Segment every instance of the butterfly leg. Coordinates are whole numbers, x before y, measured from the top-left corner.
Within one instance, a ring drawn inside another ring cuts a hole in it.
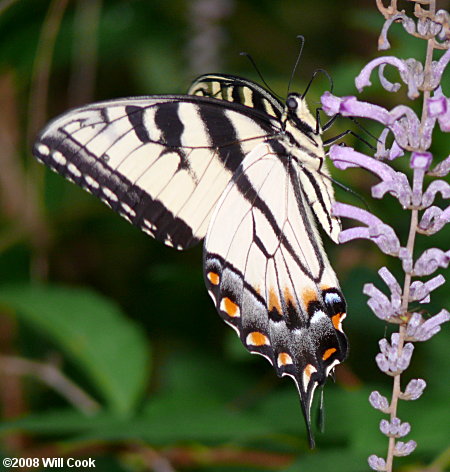
[[[317,109],[316,107],[316,129],[315,134],[317,135],[322,133],[330,128],[338,117],[342,115],[336,114],[331,117],[323,126],[321,125],[320,112],[324,110],[323,109],[322,107],[318,107]]]

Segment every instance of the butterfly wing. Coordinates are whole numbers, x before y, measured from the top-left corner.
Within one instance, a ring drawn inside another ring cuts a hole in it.
[[[268,135],[279,130],[279,124],[268,116],[240,105],[210,98],[182,96],[155,96],[121,99],[89,105],[70,111],[51,122],[38,137],[33,152],[36,157],[54,170],[97,196],[121,215],[147,233],[168,245],[181,249],[191,247],[204,237],[213,208],[244,156]]]
[[[188,92],[191,95],[204,96],[222,100],[242,105],[261,112],[280,120],[284,110],[284,105],[272,94],[256,83],[247,79],[235,76],[222,74],[208,74],[198,77],[192,84]]]
[[[236,330],[245,347],[251,352],[263,355],[271,362],[279,376],[291,376],[295,381],[300,397],[310,439],[313,444],[310,428],[310,408],[315,387],[323,384],[331,369],[347,356],[347,342],[340,323],[345,316],[345,301],[338,287],[338,282],[325,254],[298,176],[302,171],[296,162],[288,156],[278,156],[267,142],[259,145],[244,159],[220,199],[211,219],[204,245],[204,266],[205,282],[221,317]]]

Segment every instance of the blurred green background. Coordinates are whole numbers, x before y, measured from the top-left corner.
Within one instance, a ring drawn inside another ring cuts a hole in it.
[[[344,0],[176,0],[172,1],[116,0],[4,0],[0,2],[0,178],[1,193],[0,274],[0,366],[1,456],[6,457],[94,457],[97,471],[243,471],[335,471],[358,472],[366,471],[368,454],[386,455],[387,441],[377,428],[382,415],[371,408],[366,398],[374,388],[390,396],[391,380],[376,369],[377,341],[392,330],[369,311],[361,287],[371,281],[384,290],[376,270],[385,264],[402,280],[399,264],[365,241],[336,247],[325,241],[350,308],[345,327],[351,346],[349,360],[338,368],[336,384],[329,382],[325,390],[326,431],[316,436],[317,448],[310,452],[295,387],[290,381],[278,379],[265,359],[247,354],[232,330],[222,323],[204,288],[201,264],[201,247],[180,254],[148,238],[88,194],[36,164],[30,153],[34,135],[49,119],[73,106],[106,98],[163,93],[183,93],[198,74],[218,71],[259,80],[257,72],[239,52],[251,52],[266,81],[284,97],[299,47],[298,33],[307,39],[292,89],[302,93],[316,68],[325,68],[333,78],[336,95],[356,94],[353,78],[369,59],[377,55],[377,36],[384,21],[372,1]],[[405,379],[424,377],[429,385],[420,401],[400,403],[399,417],[412,423],[411,437],[419,443],[414,455],[397,461],[397,471],[449,471],[448,331],[418,345]],[[390,196],[381,201],[370,201],[370,186],[377,180],[362,171],[332,172],[335,178],[361,195],[377,215],[394,224],[404,245],[410,218]],[[407,36],[400,26],[391,29],[392,53],[402,57],[424,58],[424,44]],[[397,94],[382,92],[374,76],[374,86],[361,96],[390,108],[406,100],[404,90]],[[448,250],[449,231],[445,229],[431,239],[418,237],[417,254],[431,246]],[[450,291],[442,286],[425,308],[431,315],[450,304]],[[307,96],[312,109],[330,83],[319,74]],[[432,149],[438,160],[449,153],[449,136],[437,135]],[[355,125],[341,118],[326,136],[334,136]],[[338,199],[361,205],[355,197],[337,189]],[[398,159],[397,169],[408,169],[407,160]],[[366,122],[364,126],[376,134],[381,130]],[[350,135],[344,142],[361,147]]]

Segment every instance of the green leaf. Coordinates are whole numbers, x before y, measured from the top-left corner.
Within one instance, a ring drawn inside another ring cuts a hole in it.
[[[17,285],[0,287],[0,305],[15,311],[21,321],[32,326],[59,346],[91,381],[113,411],[120,414],[126,414],[131,412],[142,395],[149,373],[150,354],[148,343],[139,328],[127,318],[113,302],[87,289],[77,289],[58,286],[28,285]]]
[[[42,435],[56,436],[60,439],[66,435],[70,435],[83,434],[97,428],[113,429],[114,430],[118,429],[118,425],[122,426],[122,424],[128,420],[125,418],[119,418],[108,412],[102,411],[92,415],[88,415],[70,408],[58,409],[41,413],[32,413],[25,417],[8,421],[3,421],[0,425],[0,433],[9,433],[17,431],[37,434]]]
[[[183,441],[197,441],[207,444],[216,444],[232,440],[238,442],[260,438],[269,437],[271,433],[271,426],[256,414],[239,411],[211,400],[199,401],[199,397],[182,399],[181,395],[175,399],[162,396],[152,399],[147,408],[136,416],[125,418],[103,411],[89,417],[74,410],[58,410],[30,415],[26,418],[5,422],[0,425],[0,433],[19,431],[45,436],[56,436],[59,440],[100,441],[112,442],[134,440],[141,440],[152,444],[167,445]]]

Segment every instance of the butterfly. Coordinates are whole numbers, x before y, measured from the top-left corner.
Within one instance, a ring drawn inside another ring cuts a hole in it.
[[[278,376],[290,376],[298,389],[311,447],[315,445],[311,429],[310,411],[314,392],[347,356],[349,344],[341,326],[346,314],[346,304],[337,279],[323,248],[317,225],[336,243],[341,224],[331,211],[334,195],[326,164],[320,124],[309,110],[304,96],[290,92],[284,103],[273,94],[253,81],[229,75],[209,74],[195,80],[186,95],[165,95],[118,99],[87,105],[67,112],[49,123],[39,135],[33,149],[34,156],[53,170],[95,195],[123,217],[152,237],[179,250],[188,249],[204,239],[203,263],[205,284],[219,314],[236,332],[249,352],[262,355],[272,364]]]

